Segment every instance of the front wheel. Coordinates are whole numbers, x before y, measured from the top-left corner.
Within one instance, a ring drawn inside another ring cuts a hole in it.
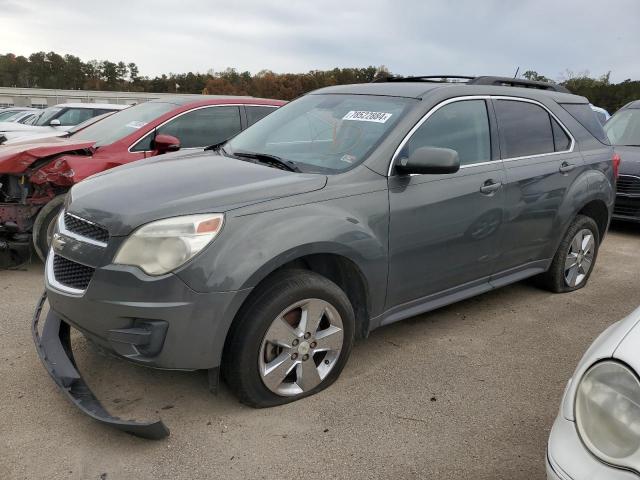
[[[548,271],[540,276],[539,280],[543,287],[557,293],[570,292],[581,288],[586,285],[594,267],[598,252],[600,239],[598,226],[592,218],[582,215],[578,215],[568,229],[559,247]]]
[[[55,227],[55,223],[58,216],[62,210],[65,198],[65,195],[59,195],[46,204],[38,213],[36,216],[33,227],[32,239],[34,248],[37,254],[44,263],[48,253]]]
[[[336,380],[344,366],[350,353],[354,336],[354,316],[353,309],[345,293],[333,282],[315,273],[303,270],[289,270],[278,273],[261,285],[243,308],[232,328],[225,349],[222,368],[223,376],[230,387],[243,403],[256,407],[267,407],[287,403],[321,391]]]

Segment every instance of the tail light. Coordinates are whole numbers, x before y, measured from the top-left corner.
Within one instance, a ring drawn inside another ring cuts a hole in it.
[[[612,159],[614,174],[614,178],[618,179],[619,173],[619,169],[621,161],[621,156],[616,153],[615,152],[612,158]]]

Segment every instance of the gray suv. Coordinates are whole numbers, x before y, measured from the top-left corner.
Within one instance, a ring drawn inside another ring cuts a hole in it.
[[[379,327],[533,276],[553,292],[569,292],[586,286],[611,217],[616,173],[612,150],[601,130],[595,134],[569,111],[593,115],[587,100],[550,85],[484,76],[455,83],[424,77],[320,89],[291,102],[222,145],[140,161],[95,176],[73,187],[59,219],[46,265],[46,296],[51,307],[42,330],[37,327],[45,296],[34,315],[33,336],[43,363],[58,385],[79,408],[98,420],[143,437],[159,438],[169,434],[163,423],[126,421],[110,416],[91,393],[74,365],[68,330],[73,326],[101,349],[141,365],[170,369],[208,369],[211,386],[216,387],[219,372],[242,402],[257,407],[277,406],[318,392],[336,380],[347,361],[354,341]]]

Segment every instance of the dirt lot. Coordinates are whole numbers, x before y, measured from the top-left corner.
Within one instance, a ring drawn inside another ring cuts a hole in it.
[[[124,418],[153,418],[160,415],[173,431],[169,440],[156,442],[141,440],[101,426],[78,412],[58,391],[40,363],[32,344],[29,328],[32,311],[42,287],[42,265],[34,265],[26,271],[0,272],[0,367],[2,415],[0,421],[0,479],[75,479],[322,478],[543,479],[545,443],[565,384],[586,347],[609,324],[621,318],[640,304],[640,226],[614,226],[601,250],[596,269],[588,287],[574,294],[552,295],[523,282],[377,331],[357,345],[341,378],[325,392],[291,405],[259,411],[240,405],[224,387],[216,398],[207,392],[205,374],[153,371],[97,355],[79,337],[73,341],[81,371],[106,407]]]

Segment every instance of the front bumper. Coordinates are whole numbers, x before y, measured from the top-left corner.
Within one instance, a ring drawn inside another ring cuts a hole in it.
[[[615,468],[605,464],[592,455],[584,446],[578,435],[574,422],[570,421],[559,415],[556,419],[550,435],[547,453],[547,480],[638,480],[638,476],[632,472]]]
[[[139,437],[150,439],[161,439],[169,436],[169,430],[161,420],[153,422],[139,422],[128,420],[123,420],[108,413],[96,398],[78,372],[73,355],[70,339],[70,326],[61,320],[53,311],[49,311],[40,336],[38,325],[46,297],[46,293],[41,298],[35,311],[32,323],[32,336],[39,356],[45,368],[56,384],[69,400],[83,412],[99,422]]]
[[[47,259],[45,283],[51,309],[64,321],[80,331],[91,341],[108,352],[146,366],[167,369],[192,370],[217,368],[220,363],[227,331],[238,309],[252,289],[228,292],[199,293],[192,290],[176,275],[170,274],[160,277],[150,277],[133,267],[110,265],[97,267],[85,291],[75,292],[63,288],[57,283],[51,268],[53,251]]]

